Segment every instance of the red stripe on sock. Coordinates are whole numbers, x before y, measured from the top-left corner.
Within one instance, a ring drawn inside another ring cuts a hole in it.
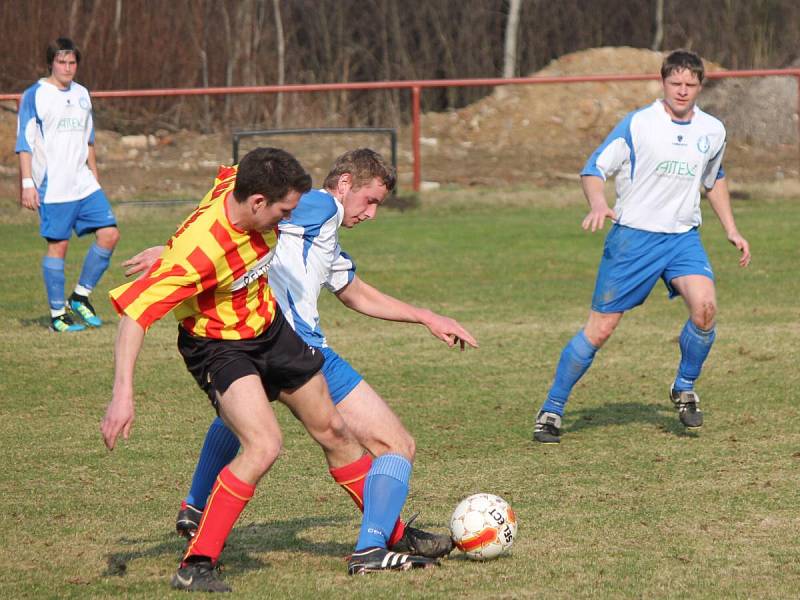
[[[336,482],[347,491],[356,504],[359,510],[363,511],[363,492],[366,476],[370,469],[372,464],[372,457],[368,454],[364,454],[361,458],[354,462],[344,466],[330,469],[330,473]]]
[[[372,465],[372,456],[369,454],[364,454],[361,458],[354,462],[344,466],[330,469],[330,473],[334,479],[352,498],[359,510],[363,512],[364,503],[363,494],[364,486],[366,477]],[[389,548],[392,546],[403,536],[405,525],[399,518],[388,541]]]
[[[210,495],[196,534],[192,539],[183,558],[184,563],[192,555],[209,557],[215,564],[220,554],[226,539],[242,511],[253,495],[256,487],[240,480],[226,466],[219,474]]]

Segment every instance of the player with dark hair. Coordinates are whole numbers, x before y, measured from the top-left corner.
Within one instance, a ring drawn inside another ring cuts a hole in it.
[[[40,233],[47,243],[46,254],[42,262],[43,275],[50,308],[52,330],[58,332],[81,331],[87,326],[99,327],[102,323],[88,297],[109,265],[111,255],[119,239],[119,234],[110,205],[98,182],[91,100],[87,89],[74,81],[81,54],[74,42],[67,38],[58,38],[47,46],[46,56],[50,75],[38,81],[23,93],[19,111],[16,150],[19,157],[21,180],[21,205],[30,210],[38,210],[40,217]],[[78,282],[67,304],[65,300],[65,280],[64,265],[72,230],[79,236],[94,232],[97,240],[88,250]],[[85,324],[75,322],[68,308],[80,317]]]
[[[289,322],[306,343],[319,350],[325,359],[322,370],[338,411],[359,441],[370,453],[354,463],[329,471],[334,479],[347,490],[359,508],[363,508],[364,487],[370,485],[370,472],[392,471],[402,497],[406,495],[415,453],[414,439],[386,403],[351,365],[329,346],[319,324],[318,297],[324,286],[349,308],[375,318],[424,324],[434,336],[451,346],[478,345],[473,337],[454,320],[406,303],[382,293],[359,278],[353,260],[338,245],[338,231],[341,226],[349,228],[374,217],[378,208],[396,184],[394,169],[372,150],[360,149],[339,156],[325,181],[325,188],[304,194],[291,217],[279,223],[280,235],[275,257],[270,267],[270,284]],[[178,532],[188,537],[194,534],[216,474],[239,451],[238,441],[218,418],[212,424],[206,437],[189,494],[179,513],[177,525]],[[432,534],[399,521],[385,532],[389,549],[432,557],[440,557],[450,552],[453,546],[449,536]],[[130,273],[142,271],[161,250],[153,247],[125,263],[131,266]],[[351,563],[351,572],[370,569],[369,555]],[[359,540],[360,546],[369,547],[370,541]]]
[[[173,309],[179,322],[178,347],[188,369],[240,443],[243,451],[219,472],[195,536],[190,541],[171,586],[190,591],[231,591],[229,586],[217,578],[214,568],[228,535],[261,479],[277,458],[282,444],[280,428],[268,400],[278,399],[288,406],[323,450],[331,470],[357,462],[364,452],[330,401],[324,378],[319,372],[324,360],[320,352],[303,342],[287,324],[267,282],[266,273],[277,243],[276,223],[289,216],[303,194],[310,189],[311,179],[297,161],[283,150],[264,148],[250,152],[236,168],[221,168],[212,190],[170,239],[160,257],[141,278],[111,291],[112,302],[121,316],[115,351],[115,375],[113,395],[100,428],[107,448],[113,449],[120,433],[127,439],[134,417],[133,392],[134,367],[148,327]],[[394,470],[369,472],[376,485],[364,493],[364,524],[361,531],[393,525],[406,499],[393,485]],[[372,535],[368,549],[378,560],[373,569],[400,569],[435,566],[436,560],[387,551],[385,540]],[[265,191],[285,195],[266,196]]]
[[[690,430],[703,426],[703,418],[695,385],[715,338],[716,297],[713,272],[700,239],[700,185],[706,189],[706,195],[730,241],[741,253],[739,264],[747,267],[751,258],[749,245],[736,228],[722,162],[726,140],[724,124],[695,105],[705,75],[702,60],[694,53],[680,49],[667,55],[661,69],[663,98],[626,116],[590,157],[581,174],[582,187],[591,209],[581,226],[593,232],[602,228],[607,217],[614,223],[606,239],[587,324],[563,349],[552,386],[536,419],[533,439],[547,444],[560,442],[561,421],[571,390],[592,363],[596,353],[609,338],[626,312],[643,303],[659,279],[663,280],[671,297],[682,295],[690,316],[679,336],[681,359],[668,396],[678,412],[679,421]],[[611,176],[616,176],[617,203],[613,211],[604,197],[604,181]]]
[[[75,64],[79,66],[82,56],[82,55],[78,47],[70,38],[60,37],[48,44],[46,51],[46,61],[49,69],[52,70],[53,64],[57,58],[66,54],[72,54],[75,60]]]

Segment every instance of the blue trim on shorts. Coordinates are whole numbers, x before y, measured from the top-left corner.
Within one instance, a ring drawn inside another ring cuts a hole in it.
[[[714,274],[696,228],[684,233],[675,234],[650,232],[615,224],[605,239],[603,256],[600,262],[591,306],[594,311],[602,313],[625,312],[643,303],[659,279],[663,280],[671,298],[679,295],[670,283],[675,278],[688,275],[703,275],[714,281]]]
[[[330,348],[318,348],[322,353],[325,360],[322,369],[322,373],[326,380],[334,405],[342,401],[363,379],[363,378],[347,361]]]
[[[102,189],[98,189],[87,197],[77,201],[60,203],[42,203],[39,208],[40,222],[40,234],[44,239],[61,241],[70,239],[73,229],[78,237],[95,231],[100,228],[116,226],[117,223],[109,202]]]

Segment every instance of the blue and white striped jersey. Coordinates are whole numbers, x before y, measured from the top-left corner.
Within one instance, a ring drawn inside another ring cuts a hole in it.
[[[87,164],[88,145],[94,143],[94,133],[91,102],[88,89],[73,81],[68,89],[62,90],[42,78],[25,91],[19,108],[16,153],[27,152],[32,154],[32,177],[38,190],[41,203],[58,203],[81,200],[101,188]]]
[[[344,211],[343,205],[325,190],[312,190],[302,196],[290,219],[283,221],[279,224],[280,234],[276,252],[270,266],[269,277],[270,286],[289,323],[308,345],[319,348],[327,347],[326,339],[321,329],[317,303],[323,286],[336,294],[355,278],[356,266],[350,257],[341,249],[338,239],[338,231],[342,222]]]
[[[598,176],[604,179],[615,176],[617,198],[615,208],[619,224],[646,231],[668,233],[682,233],[700,225],[702,221],[700,207],[700,184],[709,189],[724,175],[721,164],[726,142],[726,132],[722,122],[696,107],[690,122],[677,122],[672,120],[660,99],[650,105],[630,113],[616,126],[588,160],[580,175]]]

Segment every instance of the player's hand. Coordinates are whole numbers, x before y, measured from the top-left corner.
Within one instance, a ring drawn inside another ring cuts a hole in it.
[[[134,420],[134,412],[133,395],[132,390],[118,392],[115,388],[113,397],[107,408],[106,413],[101,423],[100,428],[106,447],[110,450],[114,449],[118,437],[121,433],[125,440],[129,439],[130,430]]]
[[[448,345],[448,347],[460,346],[461,351],[465,350],[467,345],[474,348],[478,348],[478,343],[470,333],[454,319],[445,316],[432,313],[430,317],[425,324],[433,335]]]
[[[593,207],[584,219],[582,223],[582,229],[594,232],[599,229],[603,229],[606,217],[614,221],[618,218],[617,217],[613,209],[612,209],[606,205],[595,208]]]
[[[738,264],[742,267],[748,266],[751,260],[751,256],[749,244],[746,239],[741,236],[737,231],[732,234],[728,235],[728,240],[742,253]]]
[[[30,210],[39,210],[40,202],[38,191],[34,188],[23,188],[22,191],[20,201],[21,206]]]
[[[126,278],[139,273],[145,273],[156,261],[164,250],[164,246],[156,246],[144,250],[122,263],[122,267],[127,267],[125,274]]]

